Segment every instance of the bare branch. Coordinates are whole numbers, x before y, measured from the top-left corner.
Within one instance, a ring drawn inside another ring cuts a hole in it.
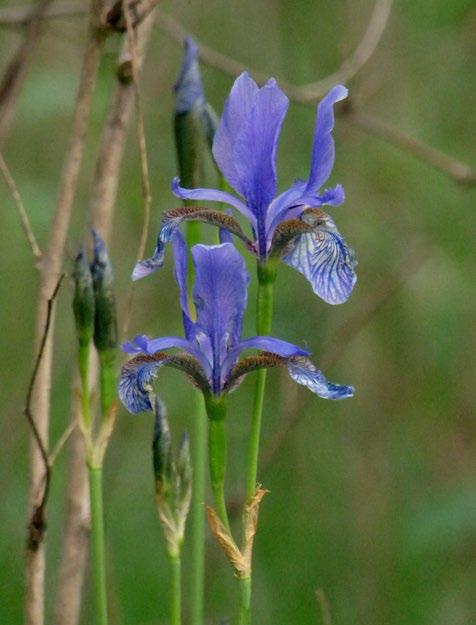
[[[65,274],[62,274],[59,279],[55,287],[51,296],[47,301],[47,308],[44,328],[38,352],[27,392],[26,405],[24,412],[28,422],[34,439],[37,446],[43,463],[44,473],[44,481],[43,490],[38,504],[33,510],[29,524],[28,543],[28,549],[35,551],[41,542],[45,528],[44,512],[49,492],[51,469],[50,459],[46,448],[33,416],[32,405],[32,398],[38,373],[43,359],[50,329],[53,311],[53,306]]]
[[[67,1],[51,3],[42,14],[41,19],[58,19],[67,17],[86,16],[88,13],[88,8],[78,2],[78,0],[74,0],[70,2]],[[26,5],[21,7],[5,7],[0,10],[0,26],[7,26],[22,27],[27,25],[31,15],[31,5]]]
[[[317,588],[315,591],[317,601],[321,612],[322,620],[322,625],[332,625],[332,622],[330,606],[326,594],[322,588]]]
[[[377,48],[388,22],[393,4],[393,0],[376,0],[367,28],[359,44],[351,56],[344,60],[340,68],[333,73],[318,81],[299,87],[299,101],[304,103],[308,101],[313,102],[325,95],[330,88],[336,84],[344,83],[350,80],[359,72],[372,56]]]
[[[467,164],[452,157],[437,149],[427,145],[421,141],[404,133],[372,115],[360,112],[353,112],[351,107],[349,115],[345,117],[349,122],[375,136],[416,157],[449,176],[460,185],[472,186],[476,185],[476,170]]]
[[[37,261],[40,261],[42,255],[31,226],[28,216],[17,187],[2,154],[0,152],[0,170],[13,199],[20,218],[22,227],[33,254]]]
[[[63,433],[58,440],[49,455],[49,464],[52,468],[57,457],[64,447],[72,435],[75,430],[77,426],[77,422],[71,422],[66,428]]]
[[[87,541],[89,525],[89,501],[83,436],[77,430],[71,437],[69,449],[68,481],[66,499],[66,511],[63,532],[62,554],[59,567],[54,612],[54,625],[76,625],[79,621],[81,600],[87,555]],[[115,209],[120,172],[128,130],[130,115],[135,97],[133,84],[121,80],[123,64],[131,65],[128,41],[125,41],[118,59],[118,81],[110,101],[108,112],[101,137],[91,194],[89,212],[92,225],[106,241],[110,238],[113,214]],[[150,14],[140,25],[137,32],[140,65],[143,61],[146,47],[152,30],[154,15]],[[76,372],[73,381],[72,403],[73,407],[73,424],[78,422],[78,413],[81,409],[77,388],[79,383]],[[93,359],[90,366],[90,389],[97,377],[97,361]]]
[[[88,485],[85,461],[84,439],[79,429],[75,429],[71,437],[69,447],[68,482],[66,496],[66,505],[61,554],[61,558],[58,569],[58,578],[54,609],[54,625],[77,625],[79,619],[82,591],[87,555],[88,538],[90,522]],[[72,388],[72,424],[78,424],[82,407],[78,390],[79,382],[77,372],[73,379]]]
[[[330,75],[320,80],[306,85],[298,86],[279,79],[280,86],[294,101],[307,105],[313,105],[334,83],[348,81],[356,75],[373,55],[380,41],[389,19],[393,0],[376,0],[368,26],[359,44],[351,56],[343,62],[340,68]],[[375,136],[390,143],[400,149],[409,153],[439,170],[458,183],[470,186],[476,185],[476,170],[467,164],[444,153],[388,125],[374,116],[353,113],[351,122]],[[258,70],[247,67],[235,59],[219,52],[200,41],[194,36],[199,46],[199,55],[203,63],[234,77],[246,69],[258,83],[263,83],[268,79],[268,75]],[[168,36],[180,43],[189,32],[178,20],[161,11],[158,15],[158,23]],[[84,9],[64,2],[55,4],[45,13],[44,18],[71,16],[84,14]],[[26,14],[25,9],[2,9],[0,13],[0,25],[24,23]]]
[[[350,105],[340,108],[348,121],[377,137],[388,142],[406,152],[435,167],[458,183],[471,186],[476,184],[476,171],[468,165],[392,127],[372,115],[355,112]],[[379,0],[376,5],[364,37],[353,55],[333,74],[309,85],[297,86],[278,79],[279,84],[292,100],[307,105],[313,105],[333,83],[348,80],[363,67],[375,50],[387,24],[392,4],[391,0]],[[259,84],[265,82],[269,77],[262,72],[247,67],[243,64],[205,45],[194,37],[198,45],[199,56],[204,63],[234,77],[246,69]],[[160,12],[158,16],[159,25],[174,40],[181,42],[188,33],[181,23],[170,16]]]
[[[21,86],[27,73],[27,69],[33,53],[41,31],[41,20],[51,0],[39,0],[35,6],[29,11],[29,15],[25,22],[25,34],[15,54],[10,62],[0,85],[0,143],[2,143],[8,133]]]
[[[143,225],[136,260],[138,261],[143,258],[147,241],[150,222],[150,211],[152,199],[150,183],[143,111],[139,85],[139,73],[140,61],[135,30],[133,24],[128,5],[127,0],[122,0],[122,7],[126,25],[128,42],[131,55],[131,66],[135,97],[137,120],[137,130],[142,178],[143,202]],[[134,288],[132,283],[130,289],[124,325],[124,335],[127,331],[133,304]]]
[[[65,244],[84,148],[84,142],[103,41],[103,35],[98,31],[97,26],[102,6],[97,0],[91,0],[91,34],[83,59],[81,75],[69,143],[61,177],[57,203],[51,229],[49,242],[41,264],[36,329],[37,345],[40,341],[45,323],[45,304],[60,273]],[[44,596],[45,562],[44,534],[34,550],[28,545],[26,563],[26,587],[25,598],[26,616],[25,621],[26,625],[44,625]],[[52,360],[52,331],[44,345],[44,355],[39,366],[32,394],[32,418],[44,447],[48,449],[49,406]],[[45,478],[44,460],[36,443],[31,447],[30,468],[30,510],[35,510],[39,502],[39,498]]]

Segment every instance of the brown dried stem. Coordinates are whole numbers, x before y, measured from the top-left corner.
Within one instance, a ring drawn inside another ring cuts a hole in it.
[[[325,92],[332,83],[348,81],[360,71],[375,52],[387,25],[392,5],[392,0],[376,0],[366,31],[357,47],[336,72],[318,81],[300,86],[279,79],[280,85],[293,101],[312,106]],[[440,151],[422,142],[391,126],[372,115],[358,115],[354,113],[348,120],[370,133],[436,168],[458,183],[470,186],[476,185],[476,171],[471,166]],[[256,69],[248,68],[242,63],[208,46],[194,37],[199,46],[199,55],[203,63],[234,77],[246,69],[260,84],[268,80],[268,75]],[[181,43],[188,32],[180,22],[168,14],[161,12],[158,15],[158,23],[167,35]],[[44,18],[71,16],[84,14],[84,10],[77,6],[63,2],[56,3],[44,14]],[[0,13],[0,25],[12,25],[24,23],[27,15],[24,9],[2,9]],[[348,107],[343,111],[350,112]]]
[[[470,186],[476,185],[476,171],[468,165],[390,126],[373,115],[359,113],[353,110],[351,106],[341,107],[344,118],[353,124],[436,168],[458,183]],[[360,43],[352,55],[346,60],[336,72],[314,83],[298,86],[279,80],[279,84],[292,100],[307,105],[314,105],[332,84],[348,81],[356,75],[370,58],[376,49],[387,24],[392,4],[391,0],[381,0],[376,3],[366,31]],[[194,37],[198,45],[201,60],[210,66],[234,77],[246,69],[261,84],[269,78],[262,72],[248,68],[243,64],[205,45]],[[158,21],[163,30],[172,38],[181,43],[187,31],[180,22],[170,16],[160,12],[158,16]]]
[[[41,265],[36,328],[36,343],[40,343],[46,320],[46,304],[60,273],[67,234],[84,148],[84,143],[103,40],[103,35],[98,32],[97,25],[102,6],[100,2],[94,0],[91,5],[91,35],[83,59],[81,75],[69,143],[61,176],[57,203],[51,229],[49,242]],[[44,545],[44,531],[34,549],[28,543],[26,562],[25,625],[44,625],[44,615],[45,543]],[[45,342],[42,359],[39,365],[32,393],[32,419],[44,449],[48,449],[49,403],[51,383],[52,353],[52,331]],[[30,478],[29,517],[41,501],[46,471],[43,458],[34,436],[30,461]],[[53,329],[54,316],[52,315],[50,323]]]
[[[143,225],[136,260],[139,261],[144,255],[150,223],[150,211],[152,199],[150,183],[144,120],[142,103],[139,85],[139,66],[140,61],[135,29],[134,28],[128,5],[127,0],[122,0],[122,7],[126,25],[127,35],[131,56],[131,68],[135,97],[137,121],[137,133],[140,156],[142,179],[143,203]],[[128,302],[123,331],[126,334],[133,306],[134,290],[133,283],[130,288]]]
[[[29,220],[28,215],[15,182],[6,163],[2,154],[0,152],[0,170],[7,186],[11,194],[21,221],[21,224],[28,242],[34,256],[38,262],[41,258],[42,254],[37,242]]]
[[[25,34],[15,54],[9,64],[0,85],[0,145],[4,140],[10,127],[19,93],[23,82],[26,75],[29,63],[31,59],[41,32],[41,26],[42,18],[51,0],[39,0],[35,6],[29,12],[28,17],[24,20]]]
[[[49,492],[51,473],[51,467],[49,455],[35,421],[32,408],[32,397],[39,370],[43,359],[51,325],[53,310],[53,305],[64,277],[62,273],[57,283],[50,298],[46,301],[46,314],[44,327],[40,342],[38,353],[35,362],[27,393],[26,404],[24,411],[26,417],[43,464],[44,474],[44,478],[43,489],[37,505],[33,508],[28,528],[28,538],[27,543],[29,549],[36,550],[41,542],[44,531],[46,526],[45,521],[45,508]]]
[[[76,430],[70,441],[70,451],[66,500],[66,512],[63,533],[62,554],[59,567],[54,614],[55,625],[76,625],[79,621],[81,601],[87,554],[89,523],[89,503],[84,444],[82,433]],[[110,101],[108,112],[101,137],[91,194],[91,198],[89,210],[92,227],[98,231],[105,240],[109,241],[116,200],[121,166],[128,132],[129,120],[134,100],[134,88],[132,84],[121,80],[124,64],[130,64],[130,56],[129,44],[125,42],[118,59],[118,81]],[[152,30],[154,15],[150,13],[138,28],[139,68],[142,64],[146,47]],[[79,381],[76,373],[72,385],[73,423],[78,423],[78,412],[82,409],[78,391]],[[90,388],[97,378],[97,364],[94,360],[90,367]]]

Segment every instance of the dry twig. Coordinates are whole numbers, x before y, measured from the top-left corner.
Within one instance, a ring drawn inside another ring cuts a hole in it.
[[[30,247],[34,256],[37,261],[40,261],[42,255],[34,234],[25,208],[15,182],[4,159],[2,154],[0,152],[0,170],[7,186],[11,194],[21,221],[21,224]]]
[[[345,82],[354,77],[365,65],[377,48],[388,22],[392,4],[392,0],[377,0],[366,30],[360,42],[355,50],[336,72],[318,81],[300,86],[279,79],[280,86],[294,101],[307,105],[313,105],[333,82]],[[458,183],[470,186],[476,185],[476,171],[470,166],[414,138],[371,115],[358,115],[354,112],[348,118],[351,123],[438,169]],[[203,63],[233,77],[247,69],[257,82],[262,83],[268,79],[268,75],[256,69],[248,68],[242,63],[208,46],[194,37],[199,46],[199,54]],[[184,37],[189,34],[186,28],[177,20],[168,14],[160,12],[158,16],[159,25],[168,36],[181,43]],[[46,12],[42,18],[50,18],[80,15],[84,14],[84,10],[76,4],[57,2]],[[24,9],[0,9],[0,25],[15,25],[24,23],[27,13]],[[350,107],[341,107],[346,114],[351,111]]]
[[[25,34],[23,39],[8,66],[0,85],[0,143],[2,143],[8,133],[11,122],[22,83],[26,75],[27,69],[32,56],[41,31],[41,22],[45,12],[51,0],[39,0],[32,10],[29,10],[28,17],[24,20]]]
[[[89,504],[83,435],[77,430],[70,439],[69,452],[68,482],[66,498],[66,513],[63,531],[62,554],[59,568],[54,613],[54,625],[78,625],[87,551],[89,523]],[[129,82],[121,80],[123,64],[130,64],[129,44],[125,42],[118,60],[118,82],[112,95],[105,124],[102,132],[92,187],[89,211],[92,227],[100,232],[105,241],[109,240],[116,201],[121,165],[123,158],[130,116],[134,99],[134,86]],[[154,21],[154,15],[150,13],[138,28],[139,67],[141,66]],[[78,422],[77,414],[81,407],[77,390],[80,383],[76,374],[72,384],[73,424]],[[97,376],[97,364],[94,360],[90,367],[90,389]]]
[[[93,0],[91,7],[91,35],[83,59],[81,75],[69,143],[61,177],[57,203],[51,229],[49,242],[41,265],[36,328],[37,343],[39,343],[46,320],[45,305],[60,272],[65,244],[84,148],[84,142],[103,41],[103,35],[99,33],[97,26],[101,8],[101,2]],[[45,561],[44,534],[34,550],[28,545],[26,563],[26,590],[25,595],[26,625],[44,625],[44,595]],[[32,418],[44,448],[48,449],[49,406],[52,360],[52,332],[45,342],[43,354],[32,391]],[[44,460],[36,443],[31,448],[30,471],[30,512],[37,508],[45,476]],[[53,317],[50,322],[53,328]]]
[[[136,260],[139,261],[144,255],[150,223],[150,212],[152,199],[150,183],[143,111],[139,83],[139,53],[137,44],[136,35],[128,6],[127,0],[122,0],[122,7],[126,25],[128,41],[131,55],[131,67],[135,96],[137,120],[137,130],[142,178],[143,202],[143,225]],[[123,331],[126,335],[133,306],[134,288],[132,283],[130,289]]]
[[[322,620],[322,625],[332,625],[332,622],[330,606],[326,594],[322,588],[317,588],[315,592],[317,601],[321,612]]]
[[[353,124],[438,169],[458,183],[471,186],[476,184],[476,171],[468,165],[412,137],[369,114],[362,114],[356,111],[350,106],[342,106],[340,112]],[[376,4],[367,29],[360,43],[353,54],[346,60],[336,72],[314,83],[298,86],[279,80],[279,84],[292,100],[307,105],[313,105],[333,83],[349,81],[364,66],[376,49],[387,24],[392,4],[391,0],[379,0]],[[247,69],[257,82],[262,83],[268,79],[267,75],[257,70],[248,68],[243,64],[205,45],[194,37],[199,47],[199,56],[204,63],[234,77]],[[170,37],[181,42],[188,33],[182,24],[174,18],[161,12],[159,16],[159,24]]]

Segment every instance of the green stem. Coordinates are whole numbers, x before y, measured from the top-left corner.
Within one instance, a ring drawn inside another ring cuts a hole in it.
[[[94,573],[94,578],[96,613],[97,625],[107,625],[107,606],[106,585],[105,562],[104,533],[103,507],[102,484],[102,467],[88,467],[89,477],[91,516],[91,530],[92,562]]]
[[[250,625],[251,621],[251,577],[245,578],[239,578],[240,592],[240,597],[239,616],[238,625]]]
[[[230,526],[226,506],[224,486],[225,478],[227,450],[224,422],[225,422],[226,406],[223,399],[219,399],[209,396],[206,400],[207,413],[209,418],[209,434],[208,438],[209,448],[209,463],[211,483],[212,490],[216,511],[221,521],[230,534]]]
[[[257,371],[256,378],[248,453],[246,489],[246,499],[250,498],[256,490],[260,439],[264,398],[266,379],[266,369],[261,369]],[[273,303],[273,286],[275,277],[275,273],[265,266],[258,265],[258,290],[256,314],[256,320],[257,334],[264,336],[269,335],[271,330]]]
[[[101,413],[103,418],[107,416],[111,407],[117,395],[117,381],[115,361],[115,349],[110,349],[108,350],[102,350],[99,352],[100,368],[99,379],[100,377],[100,393]]]
[[[191,560],[192,572],[190,606],[190,625],[203,625],[204,592],[205,521],[204,506],[206,486],[207,431],[207,418],[201,393],[197,393],[196,398],[197,412],[194,419],[195,429],[192,439],[193,482],[192,489],[191,516],[192,527],[191,532]]]
[[[91,428],[91,417],[89,397],[89,341],[84,344],[80,343],[78,355],[78,365],[81,382],[81,397],[82,415],[83,423],[86,429]]]
[[[171,591],[170,616],[170,625],[181,625],[181,559],[180,554],[169,555],[169,559],[171,564],[172,590]]]

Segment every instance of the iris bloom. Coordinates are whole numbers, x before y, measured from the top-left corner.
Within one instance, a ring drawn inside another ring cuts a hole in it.
[[[195,245],[191,251],[195,273],[195,281],[193,293],[196,315],[195,320],[189,308],[186,289],[187,277],[187,249],[182,234],[177,231],[172,239],[174,249],[175,277],[179,287],[185,337],[171,336],[151,339],[142,335],[123,345],[124,351],[136,355],[123,366],[119,390],[120,398],[131,413],[152,410],[150,394],[152,390],[151,384],[161,366],[169,366],[183,370],[197,387],[207,396],[219,397],[237,386],[248,372],[261,368],[285,366],[292,379],[308,388],[319,396],[330,399],[339,399],[352,396],[354,388],[330,383],[308,358],[308,352],[290,343],[269,336],[256,336],[245,340],[241,338],[242,324],[247,298],[248,275],[243,258],[229,241],[215,246]],[[260,350],[257,355],[240,358],[243,352],[249,349]],[[172,354],[168,353],[173,348],[180,350]]]
[[[133,274],[133,280],[147,275],[162,265],[165,245],[183,220],[198,220],[214,224],[240,238],[262,263],[279,258],[300,272],[309,280],[315,293],[328,303],[338,304],[347,300],[356,281],[354,253],[347,245],[330,216],[321,209],[323,205],[338,206],[344,202],[344,191],[341,185],[323,189],[331,173],[334,162],[334,141],[332,135],[334,124],[334,104],[347,96],[347,89],[339,84],[331,89],[318,106],[309,174],[307,180],[298,179],[285,191],[277,196],[276,156],[280,131],[289,103],[288,99],[272,78],[260,89],[247,73],[243,73],[236,80],[225,104],[224,111],[213,141],[213,152],[216,163],[229,184],[242,198],[221,190],[203,188],[187,189],[182,187],[177,177],[172,184],[173,193],[185,200],[222,202],[238,210],[251,226],[251,239],[246,235],[233,217],[207,208],[187,207],[165,212],[153,257],[136,264]]]

